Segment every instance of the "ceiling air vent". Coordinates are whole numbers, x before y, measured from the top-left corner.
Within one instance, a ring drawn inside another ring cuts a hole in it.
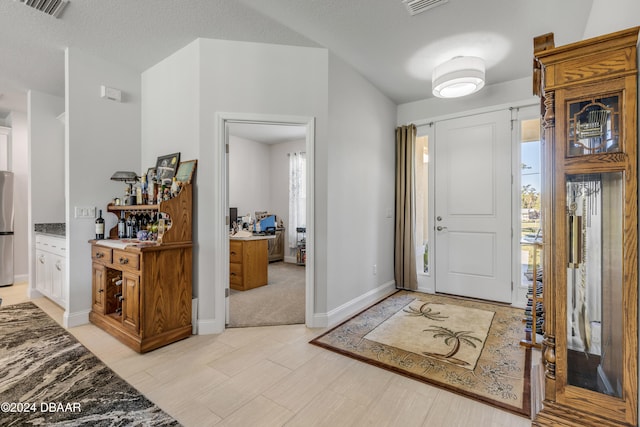
[[[69,0],[14,0],[25,4],[25,5],[52,16],[58,18],[66,6]]]
[[[404,3],[408,11],[412,15],[416,15],[423,12],[427,11],[427,10],[440,5],[448,2],[448,0],[403,0],[402,2]]]

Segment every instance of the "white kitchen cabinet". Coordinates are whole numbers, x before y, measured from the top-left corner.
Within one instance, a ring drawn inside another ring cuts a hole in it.
[[[42,234],[36,234],[36,289],[45,296],[62,306],[66,306],[67,297],[66,274],[66,242],[65,238]]]

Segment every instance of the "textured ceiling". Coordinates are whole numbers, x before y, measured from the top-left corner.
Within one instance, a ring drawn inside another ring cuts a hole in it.
[[[24,6],[18,1],[0,0],[0,94],[0,109],[25,109],[24,92],[31,89],[62,96],[64,91],[64,47],[69,46],[79,48],[110,61],[123,64],[141,72],[197,38],[202,37],[305,46],[324,46],[355,68],[397,104],[431,97],[430,74],[436,64],[457,55],[471,54],[485,57],[487,64],[487,83],[491,84],[531,76],[532,37],[554,31],[557,46],[582,39],[593,0],[451,0],[420,15],[410,16],[400,0],[85,0],[71,0],[59,20]]]

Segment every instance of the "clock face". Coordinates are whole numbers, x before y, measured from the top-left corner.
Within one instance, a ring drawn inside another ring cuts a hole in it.
[[[567,141],[567,153],[569,157],[621,151],[620,143],[619,112],[619,95],[608,95],[603,97],[592,98],[568,103],[568,115],[569,119]]]

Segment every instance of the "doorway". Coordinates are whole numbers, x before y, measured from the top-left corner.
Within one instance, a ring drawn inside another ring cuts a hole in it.
[[[310,117],[264,115],[245,113],[217,113],[216,121],[220,143],[217,158],[220,169],[219,176],[221,184],[220,205],[223,212],[223,217],[227,218],[224,231],[219,234],[219,241],[217,246],[221,247],[222,270],[217,275],[215,295],[225,301],[224,307],[225,313],[225,324],[229,319],[229,298],[231,291],[229,286],[230,268],[229,243],[229,228],[230,224],[229,211],[230,206],[229,201],[229,142],[232,128],[242,125],[255,125],[281,127],[285,127],[291,130],[296,127],[303,129],[307,171],[305,183],[307,191],[306,203],[305,252],[306,257],[304,269],[304,323],[308,326],[312,326],[314,301],[314,255],[313,251],[314,221],[314,183],[313,162],[315,127],[314,118]]]
[[[306,179],[306,126],[245,123],[229,123],[228,160],[230,223],[230,246],[231,254],[238,247],[242,253],[261,246],[267,249],[252,253],[252,257],[236,257],[231,259],[230,272],[230,288],[227,327],[242,327],[265,326],[305,323],[305,260],[300,254],[304,252],[306,223]],[[254,242],[239,240],[234,237],[240,233],[250,233]]]

